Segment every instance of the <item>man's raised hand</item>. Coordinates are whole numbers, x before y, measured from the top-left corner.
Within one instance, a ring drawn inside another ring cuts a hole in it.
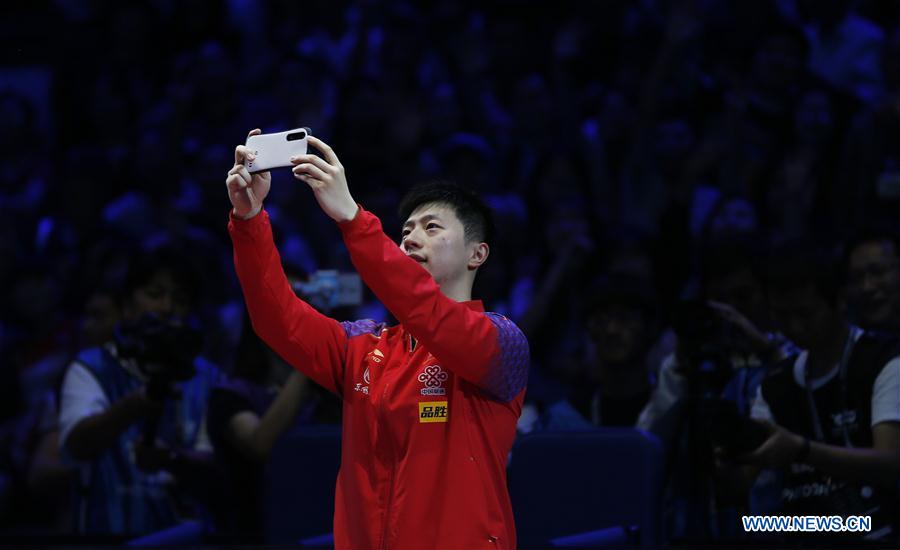
[[[337,222],[351,221],[357,214],[359,207],[350,194],[344,169],[331,147],[315,137],[310,135],[307,139],[309,145],[323,153],[324,159],[312,154],[299,155],[291,158],[291,162],[295,165],[292,170],[296,178],[306,183],[312,188],[319,205],[326,214]]]
[[[250,149],[243,145],[238,145],[235,149],[235,163],[232,169],[227,173],[226,184],[229,198],[233,206],[233,216],[243,219],[248,219],[258,214],[262,209],[263,201],[271,188],[271,176],[269,171],[251,174],[244,165],[244,159],[254,160],[255,156]],[[248,137],[262,133],[260,129],[255,129],[248,133]]]

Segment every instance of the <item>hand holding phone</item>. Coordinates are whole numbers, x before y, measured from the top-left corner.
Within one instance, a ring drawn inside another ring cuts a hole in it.
[[[271,174],[267,171],[262,171],[251,175],[244,163],[255,161],[257,156],[245,145],[238,145],[235,149],[234,164],[227,174],[226,179],[226,186],[229,198],[233,206],[232,214],[237,218],[246,219],[252,218],[262,210],[262,204],[271,187]],[[261,130],[255,129],[248,134],[248,139],[261,134]]]
[[[256,158],[245,158],[244,163],[250,174],[267,171],[273,168],[293,166],[289,158],[307,153],[307,137],[310,132],[309,128],[298,128],[288,131],[269,134],[258,134],[248,136],[245,146]]]

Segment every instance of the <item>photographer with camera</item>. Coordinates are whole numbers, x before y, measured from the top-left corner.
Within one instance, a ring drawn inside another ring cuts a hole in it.
[[[520,429],[524,434],[534,430],[562,431],[588,429],[595,427],[632,427],[646,404],[652,391],[648,352],[656,336],[656,305],[651,285],[639,277],[613,272],[597,279],[588,293],[584,310],[584,351],[568,360],[577,367],[568,381],[571,389],[565,397],[547,404],[532,402],[527,405],[534,413],[520,422]]]
[[[298,421],[300,410],[309,408],[313,390],[312,385],[308,378],[285,363],[258,338],[250,326],[249,317],[245,316],[245,322],[237,350],[233,375],[224,379],[214,387],[210,399],[208,422],[209,434],[218,461],[227,473],[225,483],[229,504],[218,530],[233,536],[232,540],[244,543],[263,543],[266,509],[263,490],[265,465],[273,448],[282,434]]]
[[[769,331],[764,289],[759,270],[759,256],[754,245],[743,240],[730,241],[708,249],[700,268],[700,298],[679,303],[670,317],[677,340],[676,352],[665,358],[660,368],[658,384],[637,422],[637,427],[653,432],[663,440],[667,449],[673,536],[695,538],[734,535],[737,528],[726,519],[718,524],[717,532],[711,532],[710,510],[728,517],[734,499],[729,490],[732,480],[720,479],[716,472],[713,448],[741,438],[745,427],[752,431],[753,424],[745,426],[757,389],[768,371],[784,357],[795,353],[793,346],[781,335]],[[772,488],[762,487],[759,496],[771,500]]]
[[[213,387],[210,399],[207,423],[210,439],[215,449],[216,458],[226,473],[225,487],[228,503],[217,525],[217,533],[230,535],[230,541],[250,544],[265,542],[265,521],[267,510],[264,492],[265,469],[272,451],[282,434],[294,426],[305,424],[339,424],[341,401],[284,361],[254,333],[249,315],[245,312],[232,372]],[[301,288],[301,277],[287,273],[293,288]],[[307,293],[298,295],[307,300],[313,299],[328,303],[325,296],[316,296]]]
[[[867,331],[848,323],[841,308],[833,262],[812,248],[794,245],[779,251],[770,265],[768,283],[770,308],[777,323],[788,337],[805,350],[793,360],[786,361],[762,383],[753,406],[752,417],[764,422],[770,436],[752,452],[736,456],[737,462],[754,466],[744,471],[750,480],[760,468],[772,468],[784,471],[781,513],[789,515],[863,515],[872,517],[872,529],[865,539],[897,541],[898,505],[897,482],[900,474],[900,347],[896,336]],[[823,540],[836,541],[839,534],[826,533]],[[855,533],[856,541],[864,536]]]
[[[758,270],[758,255],[753,246],[739,241],[708,250],[701,267],[701,299],[684,301],[677,305],[671,317],[674,331],[678,339],[676,352],[665,358],[660,368],[658,384],[637,422],[638,427],[652,431],[666,440],[672,440],[679,426],[684,406],[693,388],[695,395],[720,398],[733,402],[739,414],[748,415],[758,387],[770,367],[797,350],[780,334],[766,330],[769,324],[763,285]]]
[[[189,493],[210,495],[214,484],[210,446],[206,439],[204,422],[209,392],[219,377],[218,369],[198,356],[202,337],[187,321],[199,287],[183,256],[165,249],[136,257],[129,266],[121,298],[122,321],[116,326],[114,339],[103,345],[81,351],[66,371],[61,390],[60,425],[60,446],[64,458],[80,466],[76,513],[77,531],[90,534],[138,535],[171,526],[179,520],[181,500]]]

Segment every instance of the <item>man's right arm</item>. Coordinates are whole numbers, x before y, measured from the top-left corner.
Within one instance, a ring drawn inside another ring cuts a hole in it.
[[[290,364],[330,391],[341,395],[347,346],[349,337],[343,325],[320,313],[296,296],[285,275],[278,252],[274,244],[268,213],[264,210],[249,219],[241,219],[232,214],[228,226],[234,247],[234,263],[254,329],[261,339]]]
[[[687,395],[688,380],[680,373],[675,353],[671,353],[663,359],[659,374],[659,381],[650,398],[639,416],[636,427],[652,432],[665,439],[670,439],[677,431],[677,426],[680,416],[672,413]]]
[[[291,374],[273,402],[261,417],[252,410],[234,410],[228,419],[222,435],[232,447],[249,459],[261,462],[266,460],[281,434],[293,423],[300,407],[306,400],[310,390],[309,378],[296,371]]]
[[[771,409],[764,396],[762,385],[757,388],[756,395],[751,405],[750,416],[751,419],[759,422],[771,424],[775,423],[775,419]],[[749,493],[761,471],[760,466],[749,464],[743,464],[737,467],[740,473],[744,490]]]
[[[118,437],[133,424],[147,415],[159,409],[159,405],[154,403],[146,397],[142,391],[136,391],[110,404],[100,385],[89,371],[79,363],[73,363],[67,371],[62,387],[60,413],[60,445],[65,455],[77,461],[88,461],[112,446]]]

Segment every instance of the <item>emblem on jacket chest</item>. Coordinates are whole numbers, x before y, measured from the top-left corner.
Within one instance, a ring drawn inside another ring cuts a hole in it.
[[[417,380],[425,385],[420,391],[421,395],[425,396],[446,395],[446,389],[443,387],[448,378],[448,374],[438,365],[429,365],[424,368],[422,372],[418,375]]]
[[[353,389],[356,391],[361,392],[365,395],[369,395],[369,386],[371,383],[370,367],[366,367],[363,376],[363,383],[356,383]],[[367,354],[367,360],[372,363],[376,364],[380,364],[385,360],[385,356],[381,350],[376,349]]]
[[[370,394],[369,393],[370,375],[369,369],[366,367],[363,377],[365,385],[362,383],[356,383],[353,390],[361,392],[366,395]]]

